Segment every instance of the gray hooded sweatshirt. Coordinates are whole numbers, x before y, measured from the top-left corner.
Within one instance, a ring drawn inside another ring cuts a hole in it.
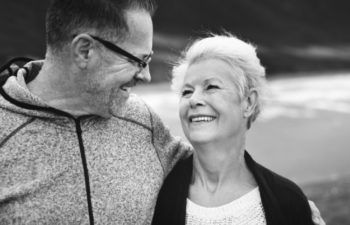
[[[66,113],[51,108],[40,99],[30,93],[25,84],[21,72],[15,76],[10,77],[2,87],[2,95],[0,95],[0,224],[128,224],[150,224],[158,192],[166,175],[171,169],[178,159],[189,153],[189,145],[184,144],[180,139],[172,137],[158,116],[136,95],[131,95],[124,108],[108,120],[97,116],[87,116],[75,118]],[[28,76],[37,76],[31,72]]]

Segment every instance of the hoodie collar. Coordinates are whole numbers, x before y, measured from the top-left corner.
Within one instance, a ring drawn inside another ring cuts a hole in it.
[[[33,61],[25,65],[25,69],[19,69],[16,74],[13,75],[8,78],[2,87],[0,87],[1,94],[4,99],[0,98],[0,107],[3,108],[8,109],[12,111],[30,116],[46,118],[55,119],[65,120],[70,119],[75,119],[75,117],[70,114],[60,110],[51,107],[43,100],[39,97],[31,93],[26,84],[35,79],[42,67],[44,61]]]

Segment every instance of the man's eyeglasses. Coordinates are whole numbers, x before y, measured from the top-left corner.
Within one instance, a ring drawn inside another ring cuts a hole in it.
[[[153,53],[151,53],[143,58],[144,59],[141,59],[137,57],[123,49],[119,47],[111,42],[105,40],[96,36],[92,35],[90,35],[91,37],[99,42],[107,48],[112,51],[122,55],[133,61],[137,63],[140,68],[142,69],[146,68],[149,63],[150,63],[151,59]]]

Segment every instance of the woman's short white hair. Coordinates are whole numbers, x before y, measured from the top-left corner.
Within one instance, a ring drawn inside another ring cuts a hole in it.
[[[235,78],[236,83],[235,84],[238,91],[239,98],[242,100],[249,92],[249,90],[254,89],[257,91],[258,95],[257,104],[253,113],[248,121],[248,129],[251,123],[256,119],[261,110],[263,89],[265,82],[265,69],[261,64],[256,52],[256,48],[251,44],[241,40],[229,33],[222,35],[211,35],[208,37],[196,40],[183,54],[183,55],[178,62],[173,68],[172,75],[173,75],[172,82],[172,89],[180,94],[183,84],[185,75],[189,66],[203,60],[212,59],[219,59],[229,64],[232,68],[232,74]]]

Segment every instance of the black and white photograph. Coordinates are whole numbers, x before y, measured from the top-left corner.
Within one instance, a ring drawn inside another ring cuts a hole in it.
[[[0,225],[250,225],[350,225],[350,2],[345,0],[79,0],[2,0],[0,7]]]

